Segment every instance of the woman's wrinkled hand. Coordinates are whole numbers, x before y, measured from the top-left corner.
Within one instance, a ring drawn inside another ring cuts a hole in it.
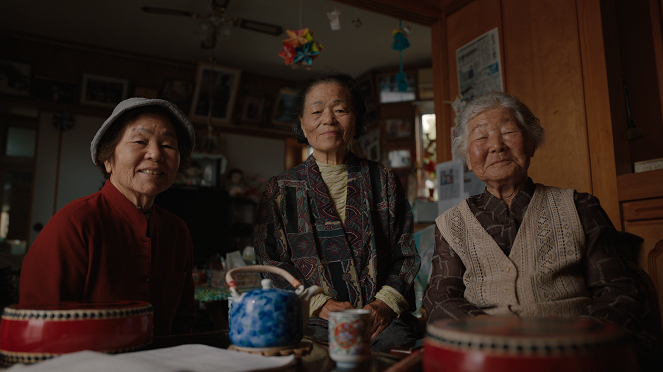
[[[371,311],[372,317],[372,339],[382,332],[390,323],[395,314],[391,308],[385,303],[381,300],[377,299],[376,300],[364,306],[364,309]]]
[[[319,312],[318,317],[329,321],[329,313],[333,311],[340,311],[350,309],[355,309],[350,302],[341,302],[330,299],[322,306]]]

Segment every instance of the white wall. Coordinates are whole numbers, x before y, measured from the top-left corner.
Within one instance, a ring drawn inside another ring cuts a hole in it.
[[[103,122],[104,118],[76,115],[74,126],[69,130],[61,132],[52,125],[53,112],[42,112],[40,116],[37,143],[32,211],[30,227],[37,223],[45,225],[53,214],[63,206],[76,199],[98,191],[100,185],[104,179],[99,169],[92,164],[89,150],[90,142],[97,130]],[[39,234],[31,228],[30,243]]]
[[[52,125],[53,112],[42,112],[40,115],[37,142],[32,212],[30,226],[39,223],[45,225],[55,212],[71,201],[98,191],[104,179],[100,171],[92,162],[89,149],[91,139],[106,118],[75,115],[75,124],[70,130],[61,132]],[[285,140],[232,134],[220,134],[220,152],[226,156],[228,163],[227,169],[239,168],[247,175],[257,175],[267,178],[280,173],[284,170],[285,156]],[[38,233],[31,228],[29,245],[35,239]]]

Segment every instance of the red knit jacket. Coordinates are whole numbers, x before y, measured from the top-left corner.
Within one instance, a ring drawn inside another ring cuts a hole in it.
[[[148,223],[147,217],[109,182],[98,192],[71,202],[58,211],[39,234],[30,248],[23,262],[20,281],[20,304],[51,303],[68,300],[132,300],[149,301],[154,307],[154,335],[191,332],[195,318],[194,286],[192,276],[193,254],[191,237],[188,228],[180,218],[162,208],[155,206]]]

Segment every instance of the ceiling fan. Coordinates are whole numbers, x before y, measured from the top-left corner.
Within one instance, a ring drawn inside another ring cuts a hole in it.
[[[147,6],[142,8],[143,11],[150,13],[181,16],[184,16],[202,20],[200,26],[201,48],[208,49],[214,48],[219,31],[226,26],[232,26],[265,33],[276,36],[283,34],[283,27],[261,22],[243,19],[235,17],[228,17],[225,13],[230,0],[211,0],[211,4],[210,8],[201,13]]]

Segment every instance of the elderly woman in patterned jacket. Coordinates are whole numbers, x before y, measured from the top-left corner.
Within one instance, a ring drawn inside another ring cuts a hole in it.
[[[308,336],[326,341],[328,337],[327,325],[330,312],[345,309],[369,309],[373,314],[373,350],[384,351],[416,339],[413,329],[414,294],[413,283],[421,262],[413,241],[413,217],[402,186],[393,172],[383,165],[359,158],[349,151],[351,141],[367,131],[365,119],[366,106],[360,87],[350,76],[339,74],[307,79],[301,83],[296,105],[297,118],[292,128],[299,142],[309,144],[314,151],[304,163],[271,179],[263,192],[254,229],[254,242],[259,264],[282,267],[307,286],[318,285],[325,291],[311,299],[311,320],[305,332]],[[281,277],[269,275],[275,285],[284,288],[290,287]]]
[[[436,218],[435,246],[430,283],[423,300],[429,324],[440,319],[487,316],[552,317],[572,318],[587,317],[621,326],[639,346],[639,351],[653,355],[660,350],[657,340],[660,336],[654,326],[654,315],[644,305],[646,296],[639,288],[640,277],[629,268],[620,251],[618,233],[595,196],[570,190],[536,184],[527,176],[530,159],[544,140],[544,130],[533,113],[515,97],[501,92],[489,92],[475,98],[464,107],[459,116],[453,150],[487,187],[482,194],[472,196]]]

